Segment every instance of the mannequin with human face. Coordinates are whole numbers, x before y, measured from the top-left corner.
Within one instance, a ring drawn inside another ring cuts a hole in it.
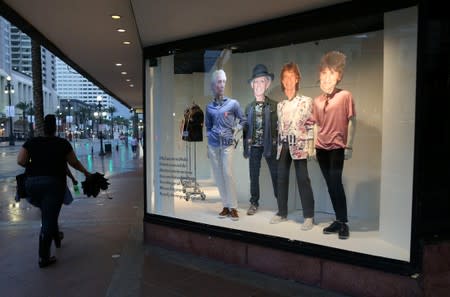
[[[331,95],[335,89],[337,84],[338,84],[341,79],[341,74],[338,72],[328,67],[327,67],[322,70],[321,70],[319,75],[320,79],[320,87],[323,92],[328,95]]]
[[[224,95],[225,88],[226,82],[226,75],[224,71],[217,71],[217,72],[212,83],[212,89],[214,96],[215,99],[222,99]]]
[[[258,77],[252,80],[251,87],[252,87],[255,99],[259,102],[263,102],[265,98],[265,91],[269,88],[271,81],[265,76],[261,76],[263,77]]]
[[[284,92],[288,99],[288,100],[292,100],[295,96],[297,91],[296,87],[299,81],[299,79],[297,75],[296,75],[294,71],[289,71],[289,70],[284,72],[282,78],[281,82],[282,82],[284,88]]]
[[[345,55],[336,51],[325,53],[321,60],[319,68],[320,88],[323,93],[316,97],[314,101],[314,109],[313,116],[315,124],[314,129],[315,149],[311,148],[311,155],[315,156],[326,182],[329,194],[335,214],[335,220],[328,226],[323,229],[323,234],[337,234],[339,239],[348,239],[350,234],[349,229],[347,224],[348,220],[346,196],[342,181],[342,177],[344,162],[352,157],[352,149],[356,122],[355,117],[356,113],[352,95],[350,91],[336,88],[342,79],[346,60]]]

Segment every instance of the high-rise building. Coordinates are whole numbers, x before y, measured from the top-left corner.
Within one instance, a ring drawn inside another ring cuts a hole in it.
[[[31,105],[33,101],[32,74],[31,40],[29,36],[24,33],[5,19],[0,16],[0,86],[3,91],[7,83],[7,77],[10,76],[11,90],[15,90],[8,95],[2,91],[0,94],[0,116],[4,127],[9,125],[9,121],[5,121],[6,116],[5,107],[9,105],[15,106],[21,102]],[[44,114],[54,113],[58,105],[58,100],[56,88],[55,55],[41,46],[42,72],[42,81]],[[28,116],[23,113],[26,111],[15,108],[14,115],[12,120],[14,133],[16,137],[22,137],[25,133],[23,126],[14,124],[19,120],[23,120],[23,117]]]
[[[95,108],[99,106],[99,98],[101,98],[101,104],[103,111],[113,106],[116,107],[116,115],[126,108],[118,104],[116,100],[91,82],[44,47],[41,47],[41,56],[44,114],[52,113],[56,113],[61,104],[61,100],[68,100],[74,102],[78,100]],[[32,75],[32,58],[31,54],[32,44],[31,38],[4,18],[0,17],[0,87],[3,91],[7,83],[6,77],[11,76],[11,84],[14,92],[11,96],[11,105],[15,106],[21,102],[32,104],[33,100]],[[5,108],[9,103],[9,96],[2,91],[0,94],[0,122],[3,123],[4,135],[8,127],[7,117],[5,113]],[[13,123],[23,118],[23,111],[16,108]],[[13,125],[15,134],[20,135],[23,131],[20,125]],[[108,113],[107,118],[109,119],[112,115]]]
[[[15,85],[17,85],[17,102],[28,102],[32,100],[32,68],[31,45],[31,38],[16,27],[12,25],[10,26],[11,50],[11,65],[13,72],[19,73],[22,75],[11,75],[16,82]],[[41,47],[42,78],[44,107],[44,113],[51,113],[55,111],[58,104],[57,99],[58,99],[56,91],[55,55],[43,47]]]
[[[10,23],[4,19],[5,18],[0,17],[0,69],[1,73],[0,74],[3,76],[11,72],[11,62],[10,39]]]
[[[56,88],[60,99],[75,99],[80,100],[88,104],[98,104],[98,97],[102,97],[102,103],[103,107],[107,108],[112,106],[112,97],[99,88],[60,59],[56,57],[56,74],[57,80]]]

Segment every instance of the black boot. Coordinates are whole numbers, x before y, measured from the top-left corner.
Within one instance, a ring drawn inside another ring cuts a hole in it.
[[[331,234],[338,233],[341,229],[342,223],[338,221],[335,221],[327,227],[323,229],[323,234]]]
[[[42,268],[49,266],[56,262],[56,257],[52,256],[50,256],[52,239],[52,236],[46,235],[45,234],[41,232],[40,234],[39,241],[39,267]]]
[[[61,246],[61,242],[64,237],[64,233],[60,231],[53,237],[53,238],[56,248],[60,248]]]

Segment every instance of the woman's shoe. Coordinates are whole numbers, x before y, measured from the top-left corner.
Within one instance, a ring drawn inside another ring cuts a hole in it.
[[[46,259],[40,258],[39,261],[39,266],[40,268],[44,268],[53,264],[54,264],[57,260],[55,256],[51,256],[50,258]]]

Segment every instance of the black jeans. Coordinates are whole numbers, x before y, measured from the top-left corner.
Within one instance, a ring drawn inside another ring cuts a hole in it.
[[[250,182],[250,191],[251,197],[249,202],[257,207],[259,206],[260,190],[260,185],[259,180],[260,174],[261,162],[263,154],[264,147],[250,146],[249,162]],[[275,197],[277,197],[277,172],[278,170],[277,161],[274,155],[270,157],[265,157],[266,162],[269,168],[270,173]]]
[[[290,166],[293,161],[296,174],[296,178],[302,205],[304,218],[310,218],[314,217],[314,198],[309,176],[307,166],[307,159],[292,160],[289,150],[288,144],[283,144],[282,150],[280,156],[278,166],[278,195],[277,199],[278,205],[278,215],[282,217],[287,217],[288,207],[287,207],[289,187]]]
[[[337,220],[344,223],[348,221],[347,214],[347,210],[346,197],[343,186],[342,181],[342,176],[344,161],[344,149],[336,149],[332,150],[316,149],[316,154],[319,165],[323,175],[327,184],[328,190],[335,213]]]

